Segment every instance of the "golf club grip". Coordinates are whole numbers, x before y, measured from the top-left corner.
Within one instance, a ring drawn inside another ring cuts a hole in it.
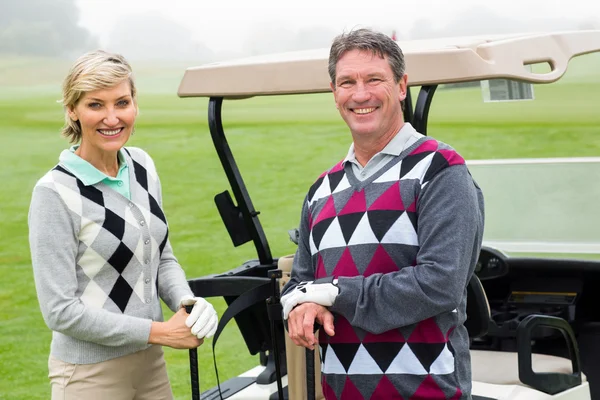
[[[307,393],[307,400],[315,400],[315,375],[314,354],[314,350],[309,349],[307,348],[305,352],[306,360],[306,371]]]
[[[199,385],[198,365],[197,354],[197,350],[198,349],[194,348],[189,350],[190,372],[191,389],[192,395],[192,400],[200,400]],[[187,313],[190,314],[193,308],[193,305],[186,305],[185,308]]]

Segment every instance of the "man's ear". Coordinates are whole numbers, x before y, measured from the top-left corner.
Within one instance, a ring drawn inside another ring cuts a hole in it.
[[[340,109],[339,108],[337,101],[337,93],[335,89],[335,86],[333,82],[330,82],[330,87],[332,91],[334,98],[336,109]]]
[[[404,74],[398,83],[400,89],[399,92],[399,101],[403,101],[407,96],[408,87],[407,84],[408,79],[407,74]]]

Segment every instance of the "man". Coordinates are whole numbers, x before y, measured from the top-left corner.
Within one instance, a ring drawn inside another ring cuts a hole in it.
[[[299,245],[294,261],[291,280],[284,288],[281,301],[290,336],[294,343],[312,349],[317,341],[313,332],[315,322],[324,326],[320,331],[322,386],[326,399],[471,399],[471,376],[468,334],[463,324],[466,318],[466,286],[474,270],[481,246],[484,222],[483,196],[459,154],[449,146],[419,133],[403,119],[402,102],[408,94],[403,52],[391,38],[365,28],[337,36],[332,45],[329,60],[329,73],[336,106],[351,131],[353,142],[346,157],[319,177],[309,190],[303,206],[299,231]]]

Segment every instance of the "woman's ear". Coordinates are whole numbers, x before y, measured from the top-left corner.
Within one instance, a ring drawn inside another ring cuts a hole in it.
[[[78,120],[78,116],[77,115],[72,107],[67,107],[67,112],[72,121],[74,121],[74,122]]]

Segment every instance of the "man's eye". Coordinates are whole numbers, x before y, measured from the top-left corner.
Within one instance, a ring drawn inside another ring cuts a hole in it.
[[[343,82],[339,83],[339,86],[346,87],[350,86],[351,85],[351,81],[341,81]]]
[[[374,83],[379,82],[382,80],[379,78],[372,78],[368,81],[372,82],[376,82]]]

